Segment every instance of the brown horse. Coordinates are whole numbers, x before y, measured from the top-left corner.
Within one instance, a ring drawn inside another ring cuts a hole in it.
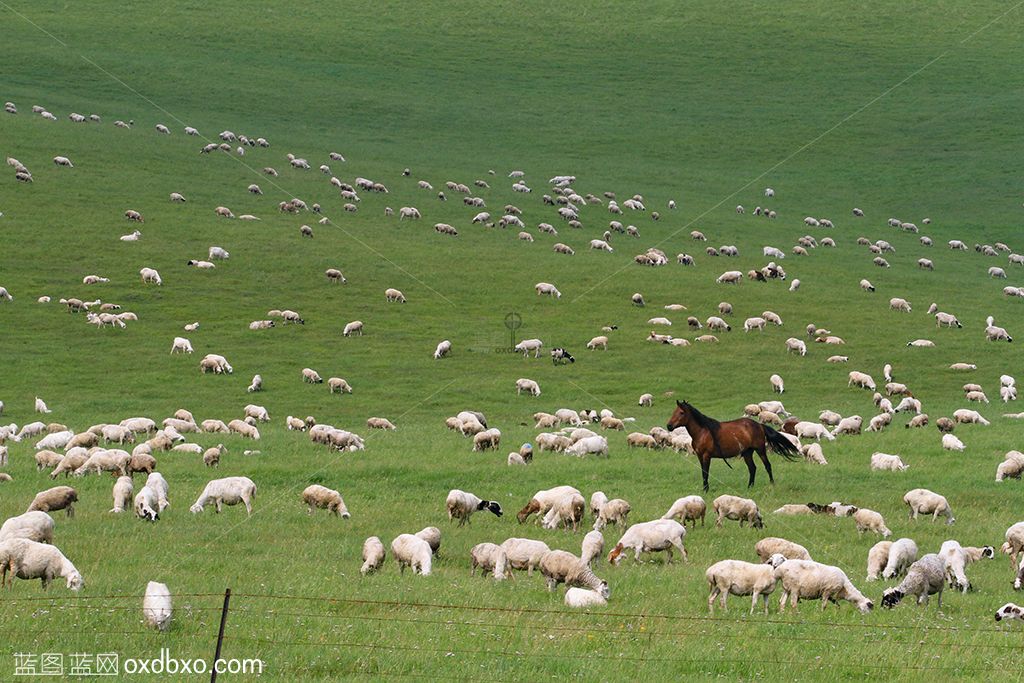
[[[789,460],[795,460],[798,449],[784,436],[770,427],[746,418],[720,422],[703,414],[686,402],[677,401],[677,406],[667,425],[669,431],[684,426],[692,438],[694,450],[700,460],[703,480],[703,489],[706,493],[709,489],[708,478],[711,458],[727,459],[742,456],[748,468],[749,474],[748,487],[754,485],[756,468],[752,455],[757,452],[772,483],[774,482],[771,466],[767,456],[768,448]]]

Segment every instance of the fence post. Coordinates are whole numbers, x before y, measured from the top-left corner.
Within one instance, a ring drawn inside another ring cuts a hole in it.
[[[218,636],[213,664],[211,672],[211,683],[216,683],[217,677],[217,663],[221,657],[222,646],[231,593],[231,588],[226,588],[222,610]]]

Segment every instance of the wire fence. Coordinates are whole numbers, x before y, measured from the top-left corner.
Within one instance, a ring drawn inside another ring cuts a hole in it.
[[[1022,645],[1020,629],[939,624],[897,624],[755,616],[727,616],[594,610],[569,612],[561,609],[242,592],[232,593],[226,631],[221,642],[227,654],[251,651],[254,647],[271,654],[285,650],[307,656],[344,649],[353,657],[347,664],[339,662],[345,673],[407,678],[430,677],[430,671],[405,671],[398,667],[427,667],[449,657],[502,661],[514,677],[517,659],[533,672],[555,663],[603,667],[619,665],[631,668],[656,665],[720,670],[767,671],[796,667],[800,670],[833,670],[878,675],[885,671],[962,673],[989,671],[991,659],[1016,657]],[[88,613],[141,614],[140,595],[113,595],[5,597],[0,602],[0,612],[30,610],[59,621],[78,609]],[[217,620],[211,616],[223,612],[223,593],[184,593],[174,595],[175,619],[188,620],[193,614],[204,615],[208,626]],[[87,631],[89,637],[122,639],[153,634],[138,628]],[[388,669],[360,670],[362,657],[385,655]],[[54,633],[45,620],[38,631],[17,631],[17,640],[43,638]],[[832,654],[811,662],[794,657],[812,651]],[[702,650],[699,655],[679,651],[680,643]],[[454,680],[503,680],[499,674]],[[797,645],[774,653],[773,643]],[[210,653],[217,634],[210,632]],[[803,609],[819,611],[815,602]]]

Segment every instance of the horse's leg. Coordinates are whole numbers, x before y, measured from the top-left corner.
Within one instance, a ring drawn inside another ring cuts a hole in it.
[[[774,483],[772,468],[768,458],[766,445],[763,440],[757,451],[759,456],[765,468],[771,484]]]
[[[756,466],[753,460],[753,449],[748,449],[742,452],[742,456],[749,472],[748,488],[753,486],[755,480]]]
[[[710,455],[701,455],[701,465],[703,484],[703,491],[708,493],[709,487],[708,478],[709,480],[710,459]]]

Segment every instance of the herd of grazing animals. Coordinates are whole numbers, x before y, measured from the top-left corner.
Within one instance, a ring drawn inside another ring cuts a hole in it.
[[[571,607],[602,606],[612,597],[609,582],[597,576],[604,562],[605,532],[613,525],[620,536],[606,556],[611,568],[630,550],[636,563],[643,554],[660,553],[672,564],[675,549],[687,563],[687,528],[705,524],[708,502],[696,495],[679,498],[662,517],[631,522],[632,503],[595,491],[588,504],[580,490],[564,484],[535,493],[516,516],[522,525],[534,514],[543,528],[584,532],[588,513],[594,521],[576,554],[521,536],[475,545],[468,565],[501,582],[518,572],[540,570],[550,591],[566,583],[565,604]],[[110,473],[114,476],[112,515],[132,510],[137,517],[155,524],[170,506],[170,485],[158,471],[156,457],[168,452],[194,453],[211,469],[233,455],[224,444],[208,449],[186,442],[186,433],[221,433],[260,441],[258,424],[271,422],[267,408],[249,403],[235,420],[197,420],[184,409],[161,422],[138,416],[77,431],[62,424],[38,422],[0,427],[0,466],[7,465],[9,448],[34,438],[38,470],[50,469],[50,478]],[[549,193],[537,198],[521,171],[512,171],[510,190],[548,212],[532,234],[520,207],[512,204],[478,212],[488,204],[466,184],[447,181],[446,190],[464,196],[466,227],[517,228],[520,242],[559,236],[558,223],[569,236],[597,227],[602,239],[578,238],[576,248],[615,254],[621,236],[640,240],[640,228],[623,224],[627,216],[661,218],[638,193],[619,202],[613,192],[579,194],[575,175],[550,177]],[[707,568],[708,607],[725,606],[727,595],[752,596],[751,612],[775,590],[781,595],[780,612],[804,599],[851,603],[863,613],[876,604],[857,589],[843,569],[811,560],[818,551],[779,537],[764,537],[752,545],[750,560],[724,559]],[[872,393],[873,416],[843,415],[824,407],[816,421],[790,416],[779,399],[748,404],[743,414],[779,427],[810,464],[828,466],[821,441],[831,444],[862,432],[887,430],[901,412],[909,416],[906,428],[925,428],[931,420],[908,384],[893,382],[893,366],[885,364],[882,384],[862,368],[848,372],[847,388]],[[44,589],[58,577],[74,592],[84,588],[84,577],[56,547],[54,511],[73,517],[79,491],[65,484],[38,492],[25,513],[8,518],[0,528],[0,584],[40,578]],[[923,605],[934,594],[941,608],[943,589],[969,590],[968,565],[995,556],[994,546],[964,546],[951,538],[933,553],[922,554],[913,539],[881,540],[867,554],[867,580],[900,580],[881,594],[880,604],[891,608],[910,595]],[[584,457],[609,457],[614,433],[639,420],[604,410],[560,408],[531,414],[538,433],[535,450]],[[803,515],[852,519],[851,528],[886,539],[893,534],[880,512],[837,501],[829,504],[787,504],[766,518]],[[418,533],[399,533],[389,546],[398,568],[427,576],[440,546],[442,531],[428,526]],[[189,509],[194,514],[241,504],[251,516],[258,485],[243,475],[210,480]],[[690,453],[695,449],[684,426],[670,431],[659,426],[614,437],[618,446]],[[784,249],[766,244],[762,256],[774,259],[758,270],[724,270],[713,282],[733,288],[786,280]],[[472,441],[473,452],[497,451],[502,435],[479,411],[464,411],[444,421],[449,430]],[[366,439],[351,431],[288,415],[286,430],[308,431],[311,442],[340,451],[365,450]],[[722,494],[711,502],[717,532],[724,533],[724,520],[761,530],[766,519],[753,499]],[[501,504],[455,488],[428,506],[443,508],[451,522],[462,528],[478,510],[503,517]],[[71,297],[59,301],[97,327],[124,327],[140,317],[115,303]],[[948,526],[956,522],[949,499],[925,488],[910,489],[889,511],[905,505],[911,520],[942,517]],[[389,195],[387,185],[358,176],[349,184],[324,163],[325,191],[338,192],[345,212],[357,212],[365,194]],[[149,582],[142,609],[148,626],[165,631],[171,624],[171,592],[165,584]],[[300,498],[310,516],[319,509],[344,520],[351,516],[339,491],[317,484],[304,488]],[[944,449],[962,451],[967,447],[952,431],[963,425],[989,426],[992,422],[971,408],[935,419]],[[775,348],[807,357],[811,345],[845,346],[845,339],[810,323],[805,338],[791,337]],[[199,152],[245,155],[246,149],[271,148],[267,139],[224,132]],[[1010,521],[1001,550],[1012,558],[1015,589],[1024,581],[1024,523]],[[733,304],[723,301],[705,323],[689,315],[687,328],[730,335]],[[684,268],[740,256],[739,246],[707,246],[704,259],[680,252],[674,261]],[[306,322],[295,310],[273,310],[247,325],[253,332]],[[382,569],[389,551],[378,536],[362,544],[362,575]],[[840,238],[805,236],[789,250],[799,263],[817,248],[843,248]],[[891,268],[884,255],[897,251],[887,240],[857,239],[873,266]],[[592,337],[585,348],[606,351],[643,339],[639,326],[628,341],[623,332]],[[742,330],[770,336],[771,326],[783,327],[783,319],[771,310],[746,318]],[[1012,449],[997,469],[996,482],[1022,478],[1024,455]],[[876,471],[903,472],[909,468],[900,455],[876,452],[866,464]],[[982,257],[1008,256],[1008,267],[1024,266],[1024,257],[1000,242],[973,248]],[[1013,343],[1012,334],[989,315],[977,336],[984,341]],[[430,212],[413,206],[380,207],[388,220],[415,222]],[[672,261],[663,250],[652,246],[630,260],[644,267],[669,267]],[[965,328],[959,317],[932,304],[924,315],[938,328]],[[235,370],[224,356],[210,352],[199,361],[201,373],[230,374]],[[222,246],[209,247],[208,260],[188,259],[188,266],[214,271],[231,256]],[[295,197],[276,205],[281,212],[322,214],[322,205]],[[143,213],[129,207],[122,218],[141,228],[119,237],[124,243],[146,239]],[[529,337],[513,347],[524,359],[539,358],[545,341]],[[921,317],[911,300],[896,295],[887,300],[890,312]],[[1018,399],[1014,376],[1001,375],[998,396],[1005,405]],[[527,444],[507,456],[509,467],[534,463],[534,444]],[[29,168],[14,157],[6,158],[18,183],[37,182]],[[989,406],[990,400],[979,384],[964,384],[964,400]],[[432,357],[440,362],[458,351],[459,342],[445,339],[436,344]],[[516,395],[542,396],[537,381],[522,377],[515,382]],[[689,339],[650,331],[647,340],[673,346],[690,346]],[[165,286],[158,270],[144,264],[138,272],[144,285]],[[553,283],[537,282],[535,293],[559,301],[563,294]],[[995,619],[1024,618],[1024,610],[1010,603],[997,610]],[[62,154],[51,159],[61,173],[85,172]],[[814,229],[835,230],[832,219],[806,216],[802,224]],[[338,376],[326,381],[330,393],[353,393],[352,385]],[[764,389],[781,396],[787,390],[782,376],[773,372]],[[890,217],[888,229],[918,234],[917,224]],[[193,354],[191,340],[175,336],[170,353]],[[550,351],[554,364],[576,363],[566,346]],[[363,336],[365,322],[355,319],[344,326],[343,337]],[[367,429],[397,430],[389,418],[369,417]],[[317,369],[295,369],[308,384],[325,384]],[[301,173],[312,168],[311,162],[288,153],[287,164]],[[454,225],[437,222],[433,231],[456,239],[461,233]],[[918,269],[941,272],[941,259],[919,258]],[[559,254],[580,259],[572,245],[559,241],[551,248]],[[405,293],[387,286],[386,302],[407,304]],[[324,271],[329,284],[348,283],[340,269]],[[100,125],[101,117],[70,114],[70,122]],[[778,212],[758,205],[751,216],[778,220]],[[643,411],[656,406],[653,393],[644,393],[636,403]],[[110,278],[93,274],[82,277],[82,285],[103,285]],[[670,316],[654,316],[647,326],[673,327]],[[986,271],[989,278],[1006,279],[1006,269],[994,266]],[[263,391],[263,377],[256,373],[247,392]],[[641,308],[651,303],[638,291],[628,303]],[[1004,297],[1024,297],[1022,287],[1003,287]],[[41,398],[35,397],[35,413],[54,412]],[[216,206],[214,215],[235,220],[231,208]],[[935,342],[919,337],[905,346],[927,348]],[[0,303],[13,303],[15,295],[0,286]],[[869,296],[878,290],[866,277],[859,288]],[[50,122],[58,118],[40,106],[32,111]],[[969,251],[965,241],[950,240],[951,251]],[[168,194],[173,205],[188,203],[182,192]],[[972,372],[974,363],[959,362],[950,369]],[[265,190],[252,182],[246,191],[261,198]],[[347,164],[342,154],[330,152],[325,160]],[[666,304],[667,315],[686,309],[682,304]],[[717,335],[698,335],[694,341],[718,342]],[[847,363],[849,356],[831,355],[828,363]],[[417,189],[433,192],[432,183],[419,179]],[[861,208],[852,209],[854,221],[867,221]],[[158,134],[174,135],[168,125],[156,124]],[[479,192],[492,188],[488,181],[473,182]],[[269,165],[262,170],[271,179],[281,174]],[[693,241],[708,241],[704,232],[692,231]],[[301,235],[313,238],[313,228],[302,224]],[[801,281],[793,278],[787,292],[797,292]],[[15,116],[19,109],[8,101],[4,111]],[[931,248],[933,240],[921,234],[919,244]],[[134,475],[147,476],[136,493]],[[199,328],[199,321],[182,326],[191,333]],[[116,127],[130,129],[135,122],[117,121]],[[185,126],[185,135],[199,136],[199,130]],[[776,190],[767,187],[764,199],[773,200]],[[1002,419],[1022,418],[1024,413],[1006,413]],[[600,332],[615,333],[619,326],[605,326]],[[238,220],[260,220],[245,213]],[[323,214],[317,224],[331,225]]]

